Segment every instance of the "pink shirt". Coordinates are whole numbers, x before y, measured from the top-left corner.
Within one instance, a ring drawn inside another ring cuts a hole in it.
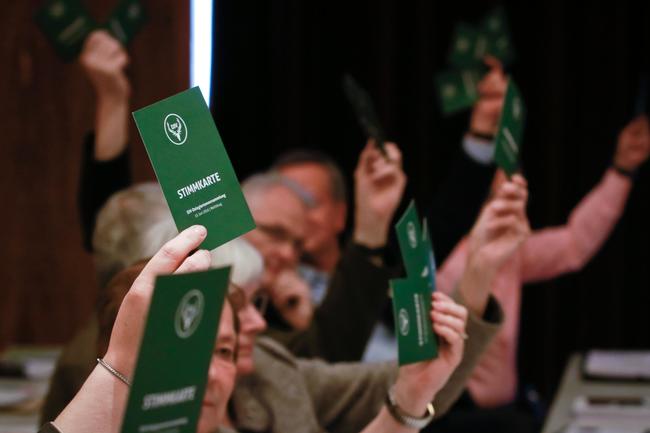
[[[534,231],[524,244],[502,268],[493,282],[492,293],[500,303],[505,314],[503,327],[486,350],[471,376],[468,386],[471,396],[480,407],[494,407],[513,402],[517,388],[517,370],[516,361],[522,284],[552,278],[581,269],[603,244],[623,212],[632,184],[629,179],[610,168],[601,181],[573,210],[566,225]],[[439,270],[436,282],[437,288],[449,294],[457,285],[463,273],[467,258],[466,237],[455,248]]]

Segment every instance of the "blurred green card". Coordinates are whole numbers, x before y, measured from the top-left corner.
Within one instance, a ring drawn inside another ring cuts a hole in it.
[[[449,64],[457,68],[469,68],[483,63],[485,56],[490,55],[496,57],[505,65],[511,64],[514,59],[514,48],[512,43],[506,14],[503,7],[497,7],[484,18],[481,25],[477,27],[462,22],[457,25],[453,34],[449,60]]]
[[[484,19],[481,27],[483,31],[488,37],[488,53],[493,56],[499,59],[503,64],[508,65],[512,63],[514,59],[514,48],[511,41],[510,30],[508,24],[507,16],[503,7],[499,6],[487,15]]]
[[[428,222],[425,217],[422,222],[422,250],[426,260],[426,266],[422,272],[421,276],[425,279],[431,292],[435,291],[436,287],[436,265],[431,238],[430,238]]]
[[[122,0],[110,16],[106,28],[125,46],[127,46],[144,25],[148,19],[145,8],[140,0]]]
[[[418,214],[414,201],[411,201],[404,213],[395,226],[400,249],[404,265],[408,278],[414,278],[422,273],[426,264],[426,260],[422,250],[422,231]]]
[[[399,365],[403,365],[428,360],[437,357],[437,340],[432,328],[432,323],[430,315],[431,309],[431,293],[424,281],[418,278],[391,280],[392,299],[395,322],[395,333],[398,343],[398,355]]]
[[[470,68],[466,69],[445,71],[437,75],[436,80],[436,84],[442,111],[444,114],[449,115],[471,107],[479,98],[477,86],[485,72],[485,68]]]
[[[200,248],[211,250],[255,228],[254,222],[235,173],[206,103],[198,86],[133,112],[133,116],[174,219],[179,231],[196,224],[204,225],[209,233]]]
[[[142,432],[158,432],[195,433],[204,396],[209,366],[215,346],[215,340],[229,279],[230,267],[202,272],[163,276],[157,278],[153,295],[147,316],[121,432],[125,433]]]
[[[54,47],[57,53],[67,62],[74,60],[82,50],[84,42],[87,36],[96,28],[96,24],[78,0],[51,0],[38,10],[35,16],[35,21]]]
[[[526,108],[523,99],[517,86],[511,78],[508,85],[496,137],[495,160],[498,166],[504,170],[509,177],[516,172],[519,166],[519,156],[522,144],[526,114]]]
[[[465,23],[459,23],[456,27],[452,41],[452,45],[449,60],[450,65],[459,68],[467,68],[482,64],[488,49],[488,38],[484,33],[479,31],[469,24]]]
[[[399,220],[395,227],[402,257],[408,279],[418,279],[424,282],[426,286],[431,291],[435,290],[435,277],[436,267],[432,244],[429,233],[428,223],[424,219],[421,226],[419,216],[414,201],[411,201],[405,212]]]

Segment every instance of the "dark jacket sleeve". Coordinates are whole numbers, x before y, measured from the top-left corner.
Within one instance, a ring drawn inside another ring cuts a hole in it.
[[[53,424],[50,423],[44,424],[38,432],[39,433],[62,433],[64,432],[60,432]]]
[[[470,230],[486,198],[494,173],[494,164],[481,164],[475,161],[461,149],[453,161],[447,176],[436,192],[426,212],[437,263],[442,263],[456,245]]]
[[[350,242],[345,249],[329,284],[326,297],[316,310],[311,325],[305,331],[289,331],[270,325],[267,335],[283,344],[297,357],[311,358],[318,357],[330,362],[355,361],[361,358],[374,327],[381,315],[384,307],[388,301],[388,281],[396,274],[392,268],[384,266],[378,266],[372,262],[367,250]]]
[[[92,239],[97,215],[102,207],[111,195],[131,185],[132,181],[131,176],[129,154],[127,150],[112,160],[106,161],[98,161],[94,159],[95,133],[88,133],[84,141],[79,182],[78,199],[83,245],[88,252],[92,252]]]

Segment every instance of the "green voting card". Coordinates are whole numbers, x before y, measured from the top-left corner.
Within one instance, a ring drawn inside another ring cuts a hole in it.
[[[507,17],[503,7],[499,6],[487,15],[484,19],[481,27],[484,33],[488,35],[488,53],[493,56],[498,58],[506,65],[511,64],[514,59],[514,49],[511,40]]]
[[[460,70],[451,70],[438,74],[436,81],[442,112],[448,115],[472,107],[479,97],[477,86],[485,72],[485,68],[468,68]]]
[[[467,23],[460,23],[456,26],[452,40],[452,46],[450,51],[449,60],[450,65],[460,68],[466,68],[481,64],[487,54],[496,57],[505,65],[511,64],[514,59],[514,49],[511,39],[506,15],[503,7],[498,7],[486,16],[479,27],[475,27]]]
[[[122,433],[154,432],[195,433],[204,395],[208,370],[214,348],[219,321],[229,279],[230,267],[201,272],[158,277],[149,309],[121,430]]]
[[[237,178],[209,110],[201,93],[197,86],[132,113],[179,232],[197,223],[207,227],[208,235],[200,247],[210,250],[255,228],[255,224],[242,192]]]
[[[144,6],[140,0],[122,0],[112,13],[105,27],[126,47],[146,22],[148,18]]]
[[[404,213],[395,226],[399,245],[407,276],[411,278],[421,275],[426,264],[426,260],[423,254],[422,243],[422,231],[418,214],[414,201],[411,201]]]
[[[406,210],[396,225],[396,229],[398,241],[408,279],[421,279],[431,291],[435,291],[435,276],[436,268],[434,254],[427,221],[424,219],[421,226],[416,206],[412,200]]]
[[[437,357],[437,339],[432,329],[432,321],[430,316],[431,308],[431,293],[424,281],[418,278],[391,280],[393,311],[395,319],[395,333],[398,343],[398,355],[399,365],[403,365],[427,360]]]
[[[495,152],[495,160],[498,166],[503,169],[509,177],[517,171],[519,164],[519,155],[522,144],[526,113],[526,108],[518,88],[512,79],[510,79],[508,85],[496,137]]]
[[[425,217],[422,222],[422,252],[425,257],[426,265],[421,274],[421,277],[425,279],[431,292],[435,291],[436,287],[435,278],[436,280],[436,265],[431,238],[429,232],[428,220]]]
[[[51,0],[38,10],[35,16],[35,20],[41,29],[53,45],[57,53],[67,62],[74,60],[82,50],[84,42],[89,33],[95,29],[97,25],[78,0]]]
[[[483,63],[484,58],[488,51],[488,45],[489,41],[487,35],[483,32],[479,31],[469,24],[465,23],[460,23],[456,26],[452,40],[452,45],[449,58],[450,65],[460,68],[469,68]]]

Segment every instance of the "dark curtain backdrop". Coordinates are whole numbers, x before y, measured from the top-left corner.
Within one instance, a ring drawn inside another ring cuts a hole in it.
[[[439,113],[433,82],[434,73],[444,68],[453,26],[459,19],[477,23],[497,2],[360,0],[354,2],[282,0],[267,1],[217,0],[215,14],[214,91],[212,97],[215,119],[240,177],[266,168],[279,153],[291,147],[314,147],[331,153],[350,174],[365,140],[344,98],[340,84],[342,73],[350,72],[371,92],[388,135],[403,148],[410,195],[415,197],[423,208],[446,173],[446,169],[469,119],[465,113],[447,119]],[[531,194],[529,213],[533,228],[563,223],[574,205],[595,185],[610,162],[618,131],[632,116],[640,68],[649,56],[650,7],[621,2],[578,4],[554,0],[537,3],[511,1],[505,4],[518,57],[510,72],[522,89],[529,111],[523,159]],[[546,283],[525,287],[521,325],[520,372],[523,382],[535,385],[547,400],[552,397],[569,354],[591,348],[650,348],[650,297],[649,210],[650,167],[645,167],[639,176],[622,221],[599,254],[581,272]]]

